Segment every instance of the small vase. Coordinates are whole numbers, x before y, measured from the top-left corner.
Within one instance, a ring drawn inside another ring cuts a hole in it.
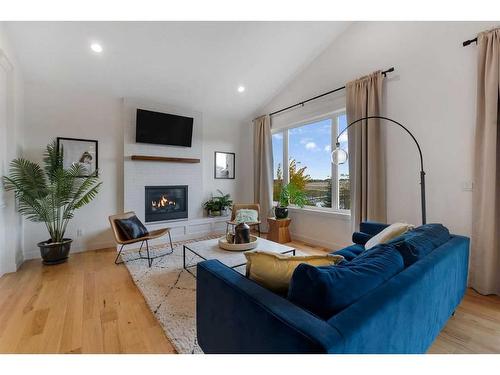
[[[275,217],[278,219],[284,219],[288,217],[288,208],[286,207],[282,207],[276,206],[274,210],[275,212]]]
[[[235,232],[234,243],[237,244],[249,243],[250,241],[250,227],[245,223],[243,222],[235,226]]]

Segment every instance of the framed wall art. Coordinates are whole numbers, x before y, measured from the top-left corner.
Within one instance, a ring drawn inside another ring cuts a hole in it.
[[[235,153],[226,152],[222,152],[216,151],[214,159],[214,179],[235,179]]]
[[[86,173],[80,177],[98,176],[98,141],[94,140],[71,138],[57,137],[57,146],[60,151],[62,148],[63,156],[63,166],[65,170],[75,163],[82,165]]]

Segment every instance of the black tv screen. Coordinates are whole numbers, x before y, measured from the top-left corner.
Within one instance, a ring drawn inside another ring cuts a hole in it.
[[[192,141],[193,118],[180,116],[176,115],[156,112],[141,109],[137,109],[136,122],[136,142],[141,143],[147,143],[169,145],[191,147]]]

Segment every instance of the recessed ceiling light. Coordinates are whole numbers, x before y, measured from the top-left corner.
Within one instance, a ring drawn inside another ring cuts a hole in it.
[[[101,53],[103,51],[103,47],[98,43],[92,43],[90,46],[91,50],[97,53]]]
[[[245,91],[245,87],[240,85],[237,89],[237,90],[239,93],[243,93]]]

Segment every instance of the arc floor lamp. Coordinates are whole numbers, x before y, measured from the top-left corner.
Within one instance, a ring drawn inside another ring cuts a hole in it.
[[[344,149],[340,148],[340,144],[339,139],[341,135],[345,132],[352,126],[365,120],[374,119],[378,119],[385,120],[400,127],[408,133],[413,140],[418,150],[419,155],[420,159],[420,180],[421,200],[422,220],[422,224],[426,224],[426,210],[425,187],[425,175],[422,152],[419,144],[415,137],[405,126],[398,122],[390,118],[382,116],[368,116],[356,120],[352,122],[341,132],[337,135],[336,142],[336,146],[331,155],[332,163],[337,164],[335,165],[344,164],[348,159],[348,154]]]

